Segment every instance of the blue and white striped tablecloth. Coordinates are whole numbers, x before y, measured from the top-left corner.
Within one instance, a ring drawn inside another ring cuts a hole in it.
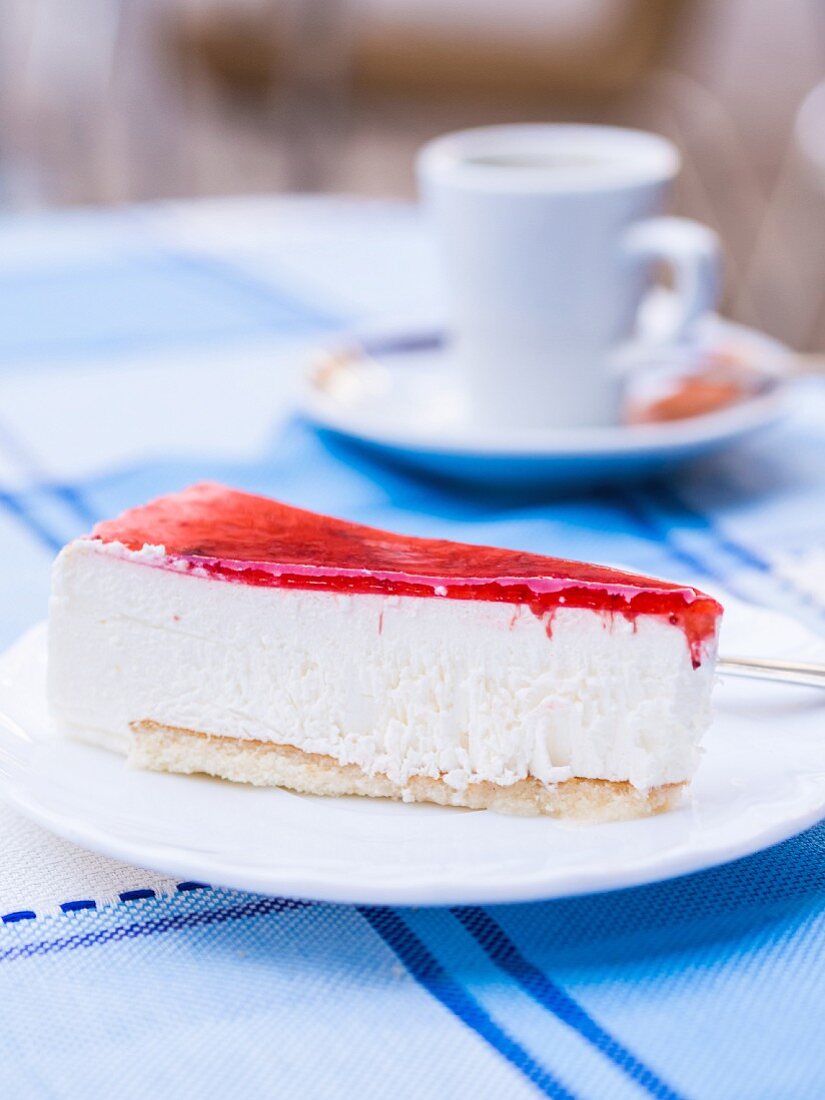
[[[750,859],[678,881],[596,897],[511,907],[428,910],[353,908],[256,897],[166,879],[82,852],[1,809],[0,814],[0,1097],[44,1097],[169,1095],[323,1097],[823,1097],[825,1091],[825,825]],[[787,609],[825,633],[825,391],[811,381],[786,425],[719,459],[698,464],[667,484],[513,506],[453,494],[333,453],[289,411],[291,384],[311,342],[346,327],[394,318],[407,324],[440,317],[441,303],[432,258],[414,211],[389,204],[255,198],[115,211],[62,213],[0,222],[0,642],[5,645],[45,612],[50,561],[57,547],[100,517],[198,479],[213,478],[357,520],[405,531],[625,563],[644,571],[715,583],[744,597]]]

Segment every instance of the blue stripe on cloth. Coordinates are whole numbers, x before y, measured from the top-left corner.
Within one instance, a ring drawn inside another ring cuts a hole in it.
[[[68,540],[53,533],[50,523],[45,524],[34,517],[27,502],[34,495],[45,494],[56,498],[84,527],[93,524],[97,518],[84,499],[79,487],[69,484],[51,482],[46,476],[31,448],[21,439],[19,433],[0,419],[0,449],[5,455],[25,476],[26,491],[15,493],[13,497],[14,504],[24,511],[42,528],[50,532],[50,540],[47,544],[52,549],[52,540],[59,539],[61,545]],[[69,537],[77,534],[73,529]]]
[[[687,505],[672,488],[659,483],[648,486],[651,501],[666,511],[670,517],[678,519],[682,524],[688,524],[704,533],[725,553],[738,560],[741,565],[762,572],[771,572],[771,565],[764,557],[724,533],[719,527],[707,514],[694,507]]]
[[[253,898],[238,906],[192,912],[158,918],[61,937],[57,939],[16,945],[0,951],[0,963],[92,947],[125,940],[131,940],[188,928],[208,926],[244,919],[249,916],[295,910],[310,907],[311,903],[290,898]],[[82,909],[91,907],[87,904],[68,903]]]
[[[156,894],[155,890],[148,888],[142,888],[121,892],[119,895],[120,901],[125,902],[155,898]]]
[[[450,911],[479,944],[495,964],[503,970],[532,998],[577,1032],[632,1080],[657,1100],[680,1100],[679,1094],[588,1014],[573,998],[526,958],[496,922],[484,909],[461,907]]]
[[[65,902],[60,905],[61,910],[65,913],[70,913],[85,910],[97,909],[97,905],[96,901],[92,899],[80,899],[77,900]]]
[[[155,251],[182,271],[188,271],[201,279],[212,279],[218,292],[223,294],[227,285],[244,297],[251,310],[256,306],[261,320],[272,325],[275,332],[286,320],[290,329],[298,318],[308,326],[326,331],[343,327],[348,320],[325,307],[309,302],[270,277],[265,279],[233,262],[208,253],[189,253],[177,247],[174,251],[158,246]]]
[[[625,515],[651,543],[662,547],[673,561],[682,563],[701,582],[703,576],[744,601],[769,608],[796,619],[815,633],[821,634],[825,628],[825,605],[818,599],[810,586],[799,585],[776,569],[770,560],[741,540],[728,535],[713,518],[696,506],[686,503],[676,491],[663,485],[647,484],[633,488],[605,490],[601,497],[606,501],[614,500]],[[667,575],[664,568],[648,570],[657,575]],[[774,545],[781,545],[781,538],[774,541]]]
[[[163,347],[198,346],[274,336],[300,337],[340,330],[343,319],[273,282],[259,281],[223,262],[154,252],[106,259],[81,267],[74,266],[9,275],[0,272],[0,288],[8,316],[15,316],[15,325],[0,327],[0,365],[34,365],[59,361],[126,356]]]
[[[602,496],[605,501],[614,503],[633,525],[643,534],[657,543],[665,545],[675,560],[679,561],[691,570],[718,581],[723,579],[704,559],[675,542],[670,536],[668,524],[657,514],[644,506],[637,492],[626,489],[610,489],[603,491]]]
[[[65,540],[53,532],[50,528],[34,515],[21,497],[7,490],[0,490],[0,508],[4,509],[17,520],[46,548],[53,553],[57,553],[64,544]]]
[[[509,1062],[546,1096],[563,1100],[572,1100],[573,1095],[553,1074],[538,1063],[528,1052],[494,1021],[482,1007],[441,965],[405,923],[399,913],[390,909],[374,907],[359,907],[358,911],[397,956],[417,981],[448,1010]]]
[[[67,484],[48,484],[43,486],[44,490],[49,491],[60,500],[82,521],[90,526],[97,522],[98,517],[83,496],[79,487]]]

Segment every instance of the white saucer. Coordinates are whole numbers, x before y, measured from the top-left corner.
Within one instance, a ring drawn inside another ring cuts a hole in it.
[[[449,347],[440,334],[422,331],[385,333],[325,350],[304,378],[300,399],[302,412],[319,428],[418,473],[487,486],[577,486],[634,479],[725,448],[776,421],[786,404],[788,350],[765,335],[710,315],[703,321],[688,357],[723,356],[752,370],[759,383],[752,394],[734,405],[687,419],[651,424],[586,429],[492,430],[474,425],[467,413],[467,402],[455,377]],[[687,364],[683,351],[680,370]]]
[[[717,716],[706,740],[706,753],[686,805],[659,817],[615,825],[575,826],[552,821],[366,799],[325,799],[210,780],[129,770],[121,758],[104,750],[54,738],[44,700],[45,628],[34,628],[0,659],[0,790],[19,811],[53,832],[95,851],[182,878],[265,893],[352,903],[402,904],[491,903],[560,897],[653,882],[742,857],[797,833],[825,815],[825,742],[822,731],[825,697],[821,690],[729,680],[717,687]],[[825,661],[825,644],[789,618],[729,601],[722,648],[731,653]]]

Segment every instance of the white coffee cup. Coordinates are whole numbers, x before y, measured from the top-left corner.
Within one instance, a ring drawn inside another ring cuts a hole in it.
[[[716,304],[721,252],[713,231],[688,219],[659,216],[669,184],[680,168],[679,154],[671,143],[656,135],[633,130],[585,125],[532,124],[489,127],[448,134],[423,147],[417,163],[421,192],[431,215],[445,273],[455,358],[478,422],[507,427],[572,427],[608,425],[617,421],[620,383],[614,364],[632,340],[651,335],[640,332],[639,312],[650,290],[653,264],[663,262],[673,270],[674,308],[656,339],[664,343],[682,341],[697,318]]]

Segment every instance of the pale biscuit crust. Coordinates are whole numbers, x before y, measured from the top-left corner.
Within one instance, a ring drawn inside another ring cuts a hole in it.
[[[329,756],[310,754],[292,746],[212,735],[203,732],[167,726],[149,720],[131,723],[132,739],[129,761],[132,766],[152,770],[189,774],[198,773],[259,786],[284,787],[301,793],[332,796],[358,795],[481,809],[523,816],[546,816],[594,822],[620,821],[657,814],[675,806],[685,784],[670,784],[641,791],[628,783],[574,777],[553,786],[529,777],[504,787],[485,781],[457,791],[439,778],[413,777],[404,788],[390,781],[386,775],[368,775],[355,765],[341,765]]]

